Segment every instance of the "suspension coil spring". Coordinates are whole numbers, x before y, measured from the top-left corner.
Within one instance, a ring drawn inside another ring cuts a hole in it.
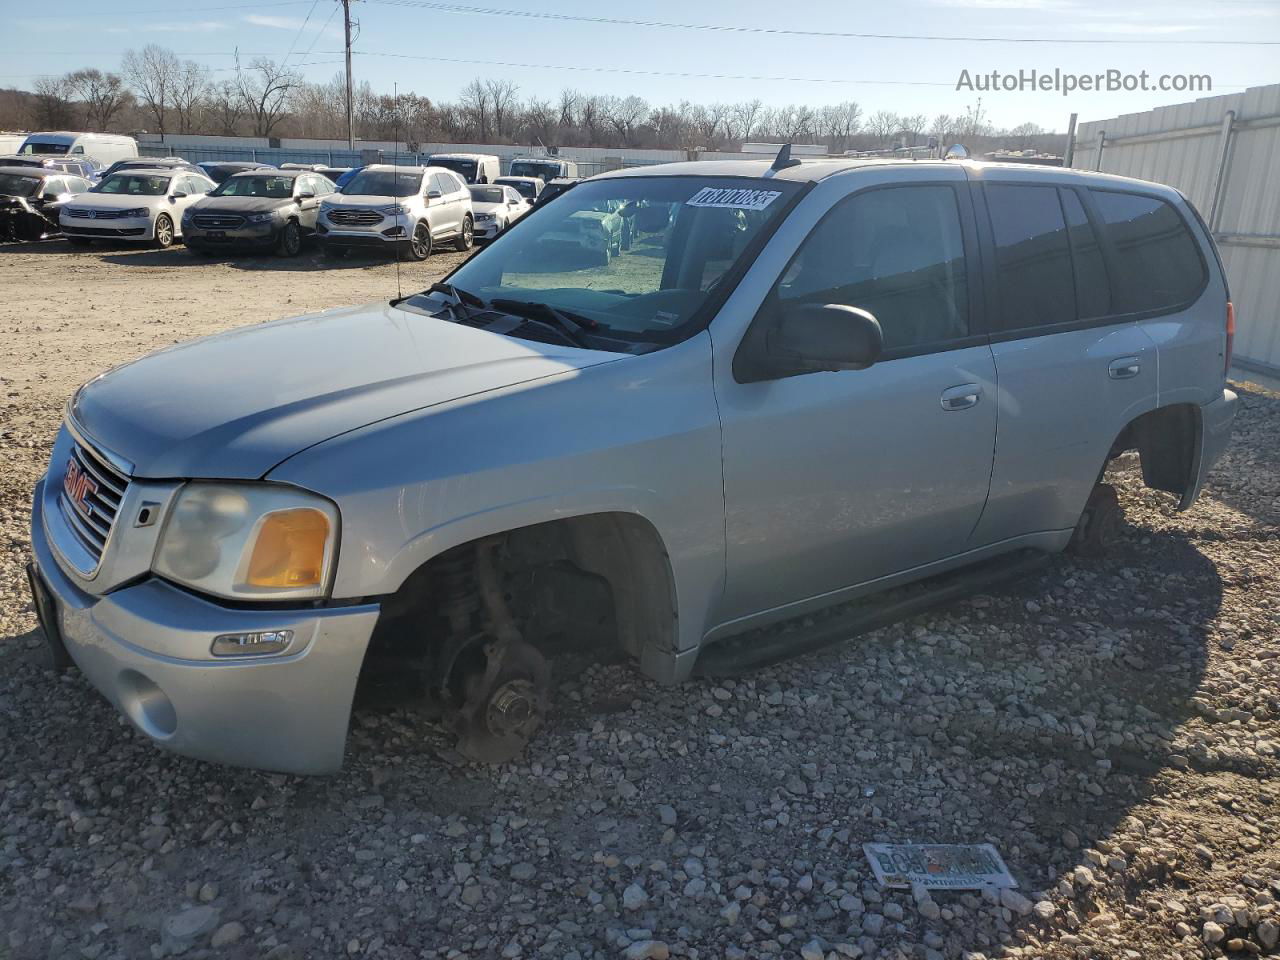
[[[451,551],[436,562],[442,596],[441,611],[448,618],[455,633],[468,633],[474,617],[480,607],[480,597],[476,575],[476,548],[472,543]]]

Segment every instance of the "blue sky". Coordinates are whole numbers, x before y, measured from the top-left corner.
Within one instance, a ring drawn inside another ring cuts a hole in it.
[[[881,109],[907,114],[961,114],[980,94],[954,89],[960,74],[1033,70],[1092,74],[1112,69],[1128,73],[1209,75],[1216,95],[1280,80],[1280,46],[1185,43],[1185,41],[1280,41],[1280,3],[1275,0],[1172,0],[1124,3],[1113,0],[912,0],[870,3],[857,0],[815,0],[802,4],[738,0],[647,0],[642,4],[606,4],[596,0],[457,0],[465,6],[581,16],[835,32],[1127,42],[1053,43],[872,39],[697,30],[449,12],[447,3],[408,7],[420,0],[357,0],[352,16],[360,22],[355,61],[356,79],[389,91],[393,83],[436,100],[450,100],[475,76],[509,78],[522,92],[553,98],[566,85],[588,93],[641,95],[655,105],[686,99],[708,102],[758,98],[770,105],[857,100],[868,114]],[[125,49],[155,42],[228,75],[237,47],[243,60],[258,54],[286,57],[311,80],[326,80],[341,68],[341,17],[336,0],[270,0],[250,5],[241,0],[212,0],[198,5],[149,0],[61,0],[46,17],[30,4],[10,13],[0,66],[0,86],[30,87],[37,75],[90,66],[115,70]],[[988,119],[1002,127],[1028,121],[1062,131],[1072,110],[1086,121],[1206,96],[1197,92],[1077,92],[1071,95],[1029,91],[981,93]],[[614,72],[619,70],[718,75],[723,78]],[[448,59],[502,62],[505,66],[452,62]],[[600,71],[551,67],[607,68]]]

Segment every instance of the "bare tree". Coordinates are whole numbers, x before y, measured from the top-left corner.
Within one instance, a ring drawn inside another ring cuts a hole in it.
[[[122,64],[122,70],[125,77],[135,90],[153,120],[157,132],[163,136],[168,130],[169,111],[173,103],[174,92],[181,69],[178,59],[172,51],[154,44],[149,44],[140,51],[126,50]]]
[[[507,136],[516,111],[518,87],[515,83],[507,80],[490,80],[485,82],[485,88],[492,113],[495,132],[499,138]]]
[[[907,134],[913,145],[927,126],[927,117],[922,114],[917,114],[913,115],[904,115],[899,118],[899,127],[900,131]]]
[[[87,130],[105,132],[117,114],[124,108],[131,98],[119,74],[105,73],[95,68],[74,71],[66,76],[65,83],[68,92],[84,104]]]
[[[873,136],[877,143],[883,143],[889,140],[900,128],[900,121],[897,115],[888,111],[881,110],[870,116],[866,122],[866,131]]]
[[[934,119],[929,128],[931,137],[936,138],[940,147],[944,149],[948,146],[947,142],[955,126],[955,119],[948,114],[939,114]]]
[[[568,136],[578,123],[578,112],[583,97],[578,91],[568,88],[563,88],[560,93],[558,101],[558,117],[557,122],[561,131],[560,138]]]
[[[597,96],[589,96],[582,99],[579,105],[579,122],[585,130],[590,144],[595,145],[604,145],[603,133],[607,121],[607,102],[602,102],[605,99]]]
[[[741,141],[749,140],[761,118],[763,106],[759,98],[754,100],[741,102],[733,106],[731,113],[732,126],[731,137]]]
[[[650,112],[649,104],[642,98],[633,95],[623,98],[611,98],[613,108],[610,112],[610,121],[618,133],[623,145],[630,145],[634,143],[636,130],[647,118]]]
[[[1045,129],[1032,122],[1027,122],[1014,127],[1008,131],[1008,135],[1016,142],[1018,149],[1027,149],[1031,147],[1035,138],[1046,134]]]
[[[245,113],[245,102],[239,87],[234,81],[226,80],[210,89],[206,107],[207,114],[210,118],[213,127],[220,136],[237,136],[240,132],[240,125]]]
[[[848,148],[849,141],[861,126],[862,109],[855,101],[846,101],[823,108],[820,115],[820,123],[826,134],[830,139],[832,148],[840,153]]]
[[[959,135],[967,137],[985,136],[991,134],[991,126],[986,120],[981,98],[979,98],[976,103],[967,107],[964,117],[957,119],[955,132]]]
[[[179,63],[179,68],[174,77],[173,92],[173,108],[178,117],[179,132],[184,133],[192,132],[196,115],[209,89],[208,69],[192,60],[186,60]]]
[[[291,93],[302,84],[301,74],[267,58],[256,58],[245,71],[237,65],[236,82],[255,136],[268,137],[284,115]]]
[[[535,97],[530,99],[524,110],[524,122],[531,139],[535,139],[545,146],[558,144],[557,111],[550,101]]]
[[[70,93],[65,77],[41,76],[36,79],[34,86],[34,98],[31,108],[32,126],[38,129],[52,129],[65,128],[71,124],[71,114]]]
[[[484,82],[477,78],[467,85],[461,92],[459,104],[463,115],[469,120],[475,133],[482,142],[489,139],[492,115],[488,90]]]
[[[705,146],[714,149],[720,145],[720,133],[723,129],[725,138],[729,136],[728,129],[729,120],[732,108],[728,104],[720,103],[715,103],[703,108],[700,126],[698,131]]]

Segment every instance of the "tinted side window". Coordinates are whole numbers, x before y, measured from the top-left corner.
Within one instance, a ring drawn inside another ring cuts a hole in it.
[[[1112,191],[1093,190],[1092,194],[1117,261],[1114,296],[1118,312],[1130,312],[1169,309],[1192,299],[1198,294],[1206,279],[1205,267],[1195,241],[1182,218],[1169,204],[1156,198]]]
[[[1076,321],[1075,291],[1066,225],[1056,188],[1047,186],[990,184],[986,190],[996,251],[996,268],[1000,291],[999,327],[1003,330],[1013,330]]]
[[[907,349],[964,337],[969,333],[967,284],[964,243],[955,190],[948,186],[921,185],[878,189],[856,195],[835,207],[807,238],[775,289],[780,307],[809,303],[850,305],[870,311],[881,323],[885,350]]]
[[[1074,273],[1079,318],[1085,320],[1103,317],[1112,313],[1110,283],[1100,245],[1079,198],[1073,190],[1061,189],[1060,197],[1067,222]]]

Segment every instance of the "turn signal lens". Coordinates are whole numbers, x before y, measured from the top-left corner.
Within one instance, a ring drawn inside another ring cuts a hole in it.
[[[322,585],[327,542],[330,532],[329,518],[318,509],[296,508],[273,512],[264,517],[257,533],[244,584],[251,587],[292,588]]]

